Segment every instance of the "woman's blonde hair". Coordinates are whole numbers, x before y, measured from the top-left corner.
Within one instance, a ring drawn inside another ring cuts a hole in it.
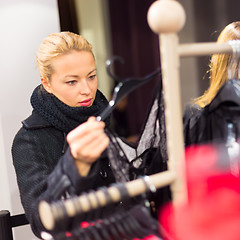
[[[226,54],[213,54],[210,61],[209,70],[210,76],[209,74],[210,85],[203,95],[198,98],[194,100],[194,103],[199,105],[199,106],[203,108],[204,107],[210,103],[216,95],[221,86],[228,80],[228,76],[227,74],[230,60],[231,60],[232,55]],[[233,22],[226,26],[220,34],[217,40],[218,43],[221,43],[226,42],[232,40],[239,40],[240,38],[240,22]]]
[[[92,46],[84,37],[74,33],[70,32],[60,32],[58,33],[53,33],[43,40],[43,42],[41,43],[36,56],[37,64],[37,65],[41,78],[45,79],[46,81],[50,81],[54,70],[52,66],[52,63],[55,58],[62,55],[67,54],[71,51],[73,50],[80,51],[87,51],[92,53],[93,54],[92,50]]]

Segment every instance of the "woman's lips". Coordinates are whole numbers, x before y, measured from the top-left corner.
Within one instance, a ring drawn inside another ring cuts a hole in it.
[[[91,105],[92,101],[91,97],[90,99],[87,99],[83,101],[79,102],[80,106],[82,106],[87,107]]]

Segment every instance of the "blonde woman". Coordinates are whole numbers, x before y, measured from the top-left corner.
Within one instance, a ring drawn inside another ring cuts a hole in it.
[[[95,117],[100,115],[109,103],[104,96],[97,88],[97,71],[91,45],[82,36],[68,32],[52,33],[41,43],[37,56],[37,63],[42,82],[33,92],[31,99],[33,110],[32,115],[22,122],[23,125],[16,135],[12,147],[12,155],[22,202],[26,215],[36,236],[40,237],[42,232],[46,231],[41,222],[38,211],[39,202],[43,200],[50,202],[77,195],[108,186],[116,181],[113,167],[111,167],[109,158],[106,149],[112,146],[109,138],[106,134],[105,127],[109,127],[109,118],[103,122],[96,121]],[[133,179],[140,175],[149,175],[165,169],[166,163],[160,162],[160,156],[154,147],[148,156],[144,157],[143,165],[136,169],[130,162],[124,162],[125,166],[130,164],[129,171],[123,171],[124,176],[128,179]],[[153,194],[156,202],[155,209],[159,207],[161,201],[169,200],[169,191],[165,189]],[[80,225],[79,219],[73,219],[70,225],[65,224],[65,230]],[[101,209],[97,212],[102,216],[106,213],[107,209]],[[153,158],[153,153],[157,152],[157,157]],[[59,233],[62,229],[56,229]]]
[[[209,79],[210,83],[209,88],[205,91],[203,95],[195,99],[192,104],[188,105],[185,111],[184,118],[184,127],[185,141],[186,145],[197,143],[202,143],[210,141],[213,137],[206,133],[206,131],[211,131],[206,126],[207,117],[210,116],[209,111],[209,107],[213,100],[217,101],[216,97],[218,93],[221,88],[228,80],[228,71],[229,65],[232,55],[226,54],[213,54],[210,61],[209,75]],[[236,21],[229,24],[223,29],[219,36],[217,40],[218,44],[232,40],[240,40],[240,22]],[[219,136],[219,140],[222,138]]]
[[[109,120],[102,122],[95,121],[95,117],[99,115],[109,103],[104,96],[97,88],[97,71],[91,45],[86,39],[79,35],[69,32],[62,32],[49,35],[41,44],[37,54],[37,64],[41,79],[41,83],[33,92],[31,99],[33,110],[32,115],[22,122],[23,125],[16,135],[12,147],[12,155],[22,202],[26,215],[36,236],[40,237],[40,233],[44,230],[38,215],[38,205],[40,200],[53,201],[69,195],[76,195],[89,189],[95,189],[100,186],[107,186],[115,180],[110,168],[108,159],[104,151],[108,145],[109,140],[104,131],[105,125],[109,126]]]

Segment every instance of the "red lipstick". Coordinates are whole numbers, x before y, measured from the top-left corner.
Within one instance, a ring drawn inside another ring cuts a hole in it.
[[[92,102],[92,98],[91,98],[84,100],[80,102],[79,101],[80,106],[82,106],[86,107],[90,106]]]

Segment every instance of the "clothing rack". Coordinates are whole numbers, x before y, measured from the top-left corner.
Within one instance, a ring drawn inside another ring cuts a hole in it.
[[[154,192],[158,188],[166,186],[170,184],[174,181],[176,177],[174,172],[169,171],[166,171],[149,176],[145,176],[141,178],[125,183],[118,183],[111,186],[107,188],[100,189],[96,191],[92,191],[91,193],[84,194],[74,198],[74,199],[71,198],[64,201],[57,202],[52,204],[42,201],[39,206],[39,211],[41,220],[45,228],[52,231],[55,227],[57,221],[61,221],[65,216],[63,212],[67,214],[68,217],[73,217],[79,214],[85,213],[91,210],[106,206],[111,203],[118,202],[122,201],[125,198],[129,198],[137,196],[149,191]],[[77,205],[82,206],[76,208],[76,204]]]
[[[70,217],[74,217],[78,214],[102,207],[113,202],[120,202],[125,196],[133,197],[149,191],[155,191],[155,189],[170,185],[174,204],[182,203],[187,201],[187,192],[185,176],[185,170],[184,147],[182,119],[179,70],[180,66],[180,57],[200,56],[218,53],[227,53],[232,54],[233,50],[231,46],[227,43],[201,43],[179,44],[177,32],[181,30],[185,23],[185,13],[183,8],[176,0],[156,0],[150,7],[148,13],[148,23],[153,32],[159,35],[160,53],[161,60],[162,76],[165,106],[165,113],[167,137],[168,162],[169,166],[168,170],[163,172],[146,177],[147,176],[125,183],[117,184],[105,189],[100,189],[94,192],[82,195],[73,199],[68,199],[59,203],[49,204],[45,202],[41,202],[39,206],[39,211],[41,220],[46,229],[53,230],[57,221],[60,221],[64,216],[63,211]],[[76,202],[82,207],[76,208]]]
[[[222,43],[210,42],[208,43],[195,43],[183,44],[179,44],[178,49],[178,55],[181,57],[204,56],[218,53],[221,54],[225,54],[232,53],[232,49],[230,45],[227,43]]]

